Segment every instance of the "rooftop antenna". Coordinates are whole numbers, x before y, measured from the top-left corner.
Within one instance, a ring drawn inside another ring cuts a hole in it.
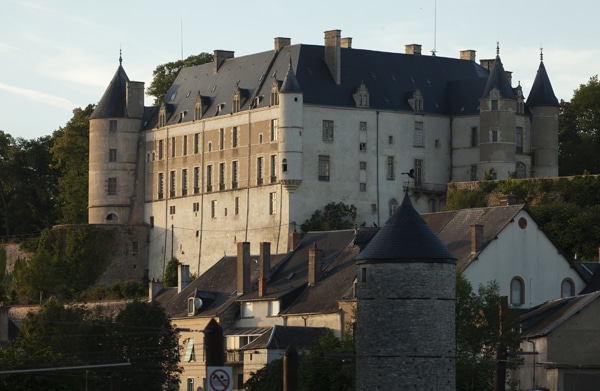
[[[435,0],[434,3],[434,46],[432,51],[431,52],[433,56],[436,56],[436,51],[437,53],[436,46],[436,38],[437,20],[437,0]]]
[[[181,58],[182,62],[184,60],[183,49],[183,22],[181,19],[181,24],[180,28],[181,32]]]

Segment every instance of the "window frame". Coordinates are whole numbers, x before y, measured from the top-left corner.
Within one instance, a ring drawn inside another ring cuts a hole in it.
[[[329,182],[330,180],[330,169],[331,171],[330,162],[330,156],[328,155],[319,155],[318,158],[318,180],[320,181]]]
[[[322,123],[322,140],[325,142],[333,142],[334,140],[334,129],[335,125],[333,120],[323,120]]]

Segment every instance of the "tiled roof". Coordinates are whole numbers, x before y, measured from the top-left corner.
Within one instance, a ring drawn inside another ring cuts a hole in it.
[[[498,89],[502,98],[514,99],[515,95],[508,79],[499,55],[497,55],[493,68],[489,75],[482,97],[489,97],[490,91],[494,88]]]
[[[127,118],[126,103],[126,84],[129,80],[127,75],[121,64],[120,64],[112,79],[91,116],[90,119],[111,118]]]

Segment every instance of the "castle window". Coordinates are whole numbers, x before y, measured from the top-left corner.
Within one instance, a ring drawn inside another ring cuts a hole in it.
[[[389,202],[389,214],[390,218],[396,211],[398,206],[398,203],[396,199],[391,199]]]
[[[517,114],[524,114],[524,103],[520,98],[519,101],[517,103]]]
[[[353,98],[355,102],[356,107],[363,108],[368,108],[369,106],[369,94],[368,89],[363,81],[353,94]]]
[[[471,165],[470,168],[470,181],[477,181],[477,165]]]
[[[270,181],[271,183],[275,183],[277,180],[276,169],[277,171],[277,156],[275,155],[271,155],[271,161],[270,170],[271,168],[270,177]]]
[[[371,210],[373,214],[377,213],[377,204],[371,204]]]
[[[231,174],[232,178],[232,188],[235,189],[238,187],[238,165],[239,165],[238,161],[233,161],[232,164],[232,170]]]
[[[366,170],[367,164],[367,162],[366,161],[363,161],[359,162],[359,169],[362,170]]]
[[[367,122],[365,121],[361,121],[359,124],[359,130],[362,131],[366,132],[367,130]]]
[[[269,213],[270,215],[274,215],[275,214],[277,209],[276,206],[276,194],[275,192],[271,192],[270,194],[269,192]]]
[[[490,131],[490,142],[491,142],[495,143],[499,141],[499,132],[498,128],[492,128]]]
[[[359,184],[359,191],[362,192],[366,192],[366,183],[362,182],[360,183]]]
[[[362,283],[366,283],[367,281],[367,269],[363,267],[362,269],[361,267],[361,281]]]
[[[170,182],[169,187],[170,193],[170,197],[175,197],[176,191],[175,189],[176,185],[176,175],[175,171],[170,171]]]
[[[117,193],[117,178],[113,177],[114,178],[108,178],[108,186],[107,191],[108,195],[116,195]]]
[[[219,166],[219,190],[224,190],[225,188],[225,163],[220,163]]]
[[[158,159],[161,160],[163,159],[164,155],[164,150],[163,152],[164,147],[164,143],[163,140],[159,140],[158,143]]]
[[[334,121],[330,120],[323,120],[322,123],[322,137],[323,141],[330,142],[334,141]]]
[[[199,194],[200,176],[200,168],[198,167],[194,167],[194,173],[193,182],[194,194]]]
[[[573,281],[569,278],[565,278],[561,283],[561,298],[570,297],[574,296],[575,294],[575,289]]]
[[[359,151],[362,152],[366,152],[367,148],[367,144],[365,142],[361,142],[360,144],[359,142]]]
[[[235,125],[232,129],[232,147],[234,148],[238,146],[238,127],[236,126]]]
[[[257,185],[262,185],[263,183],[263,157],[258,157],[257,160],[257,166],[256,170],[257,180]]]
[[[176,210],[176,209],[175,205],[171,205],[169,208],[169,213],[170,215],[174,215]]]
[[[139,251],[139,243],[135,241],[133,242],[132,243],[132,254],[133,256],[137,256]]]
[[[220,150],[224,149],[224,135],[225,133],[223,128],[222,127],[219,131],[219,148]]]
[[[236,91],[234,94],[232,104],[232,112],[235,113],[239,112],[240,110],[241,104],[240,93],[239,89],[236,89]]]
[[[523,128],[521,127],[516,127],[515,143],[516,145],[516,153],[522,153],[523,151]]]
[[[276,119],[271,119],[270,124],[270,141],[272,142],[277,140],[277,132],[278,120]]]
[[[276,80],[274,80],[271,87],[270,96],[270,104],[271,106],[280,104],[279,103],[278,98],[278,84]]]
[[[195,134],[194,135],[194,154],[198,154],[199,152],[199,136],[201,136],[197,133]]]
[[[387,164],[386,179],[389,180],[395,180],[395,176],[394,167],[395,167],[394,156],[388,156],[387,159]]]
[[[186,169],[182,169],[182,196],[183,196],[187,195],[187,182],[188,170]]]
[[[183,156],[186,156],[188,152],[188,137],[189,136],[185,135],[183,137]]]
[[[516,276],[511,280],[510,285],[510,301],[511,305],[516,306],[522,306],[525,302],[525,291],[524,282],[522,278]]]
[[[423,159],[415,159],[414,162],[414,167],[415,171],[414,174],[414,178],[415,186],[422,186],[422,182],[423,164]]]
[[[239,215],[239,197],[235,197],[234,202],[234,213],[236,216]]]
[[[477,147],[478,145],[478,128],[476,127],[472,127],[471,129],[471,133],[470,146],[473,147]]]
[[[162,199],[164,196],[164,173],[159,173],[158,176],[158,199]]]
[[[194,204],[193,202],[193,212],[198,212],[199,210],[199,202],[195,202]]]
[[[207,192],[211,192],[212,190],[212,181],[213,171],[213,167],[212,165],[208,165],[207,168],[206,178],[207,186]]]
[[[216,212],[217,204],[217,200],[211,200],[211,218],[214,219],[216,218]]]
[[[171,157],[174,158],[176,154],[176,150],[175,137],[172,137],[171,140]]]
[[[118,220],[117,214],[111,213],[107,215],[106,220],[106,221],[111,222],[117,222]]]
[[[416,121],[414,125],[414,133],[413,146],[416,147],[422,147],[423,145],[423,122],[417,121]]]
[[[116,132],[117,130],[117,120],[109,120],[109,132]]]
[[[390,145],[394,144],[394,139],[393,135],[389,135],[388,138],[388,144],[390,144]]]
[[[150,228],[154,228],[154,216],[150,216],[150,223],[149,221]]]
[[[116,162],[117,160],[117,149],[109,149],[109,162]]]
[[[318,177],[319,181],[329,181],[330,179],[330,157],[327,155],[319,155],[318,167],[319,171]]]
[[[498,110],[499,106],[498,101],[497,99],[492,99],[491,102],[491,110],[495,111]]]
[[[261,132],[259,135],[259,144],[262,144],[263,142],[263,135]]]
[[[287,172],[288,168],[288,166],[287,159],[283,159],[282,162],[282,172]]]
[[[521,179],[526,177],[526,167],[524,163],[522,162],[517,162],[516,165],[516,177],[519,179]]]

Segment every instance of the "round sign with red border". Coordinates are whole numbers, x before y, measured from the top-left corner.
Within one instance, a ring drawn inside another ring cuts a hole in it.
[[[216,369],[216,370],[212,372],[209,379],[209,383],[212,390],[217,391],[225,391],[230,389],[231,381],[230,375],[224,370],[220,369]]]

